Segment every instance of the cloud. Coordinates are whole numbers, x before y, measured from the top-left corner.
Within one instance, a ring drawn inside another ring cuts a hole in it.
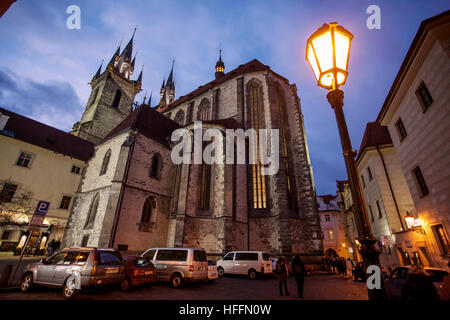
[[[29,117],[62,130],[69,131],[74,123],[81,117],[81,113],[77,111],[81,103],[73,87],[68,82],[54,81],[48,81],[40,83],[33,80],[20,78],[10,70],[4,68],[0,68],[0,105],[4,108]]]

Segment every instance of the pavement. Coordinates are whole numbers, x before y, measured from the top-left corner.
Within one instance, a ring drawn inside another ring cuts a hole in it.
[[[129,292],[123,292],[116,288],[107,288],[83,291],[76,299],[83,300],[126,300],[130,299],[139,300],[256,300],[298,300],[295,278],[290,277],[288,281],[288,288],[290,296],[279,297],[278,280],[271,278],[267,278],[252,280],[246,278],[226,276],[208,284],[187,284],[181,289],[173,289],[166,283],[157,283],[150,286],[133,287]],[[368,300],[366,283],[356,282],[352,280],[345,280],[338,276],[322,273],[317,273],[304,279],[304,300]],[[23,293],[18,290],[0,291],[0,300],[28,299],[33,300],[62,300],[62,289],[56,288],[35,287],[31,292]]]

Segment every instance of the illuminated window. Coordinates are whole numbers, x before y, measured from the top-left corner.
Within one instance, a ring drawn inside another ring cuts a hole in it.
[[[445,255],[450,255],[450,247],[448,239],[443,226],[442,224],[439,224],[431,227],[437,240],[440,249],[442,254]]]
[[[30,163],[32,159],[32,155],[24,152],[21,152],[18,159],[16,163],[17,166],[26,167],[24,168],[28,168],[30,167]]]
[[[335,240],[334,239],[333,231],[332,230],[328,230],[329,239],[331,240]]]
[[[92,229],[92,228],[94,224],[96,215],[98,210],[99,200],[99,194],[96,194],[94,197],[89,210],[87,218],[85,224],[85,229]]]
[[[252,191],[250,195],[253,209],[263,209],[267,208],[266,187],[265,175],[260,174],[263,167],[260,161],[259,130],[260,129],[264,128],[264,116],[262,100],[262,88],[256,81],[252,80],[247,84],[248,100],[248,127],[256,130],[256,136],[252,137],[253,141],[250,141],[250,146],[252,150],[251,154],[253,158],[250,166],[251,188]]]
[[[104,158],[103,159],[102,166],[100,171],[100,175],[104,175],[107,171],[111,155],[111,150],[109,149],[105,154]]]
[[[176,114],[174,120],[176,122],[181,125],[184,125],[185,115],[183,110],[179,110]]]
[[[197,114],[197,120],[204,121],[211,120],[211,109],[209,100],[207,100],[206,98],[202,100],[199,106]]]

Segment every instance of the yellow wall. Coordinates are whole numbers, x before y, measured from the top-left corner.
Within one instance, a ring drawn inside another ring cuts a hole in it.
[[[0,187],[2,187],[4,182],[10,182],[17,185],[16,195],[25,192],[32,192],[32,204],[34,208],[39,200],[44,200],[50,202],[50,208],[47,214],[47,221],[53,224],[57,223],[59,227],[65,227],[73,201],[81,176],[81,170],[79,175],[71,172],[72,166],[75,165],[82,169],[86,165],[83,161],[60,154],[54,152],[7,136],[0,135]],[[15,165],[21,151],[34,155],[29,169]],[[61,201],[63,195],[72,196],[72,202],[67,210],[59,209]]]

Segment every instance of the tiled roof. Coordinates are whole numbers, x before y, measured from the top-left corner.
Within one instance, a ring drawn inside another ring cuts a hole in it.
[[[7,110],[0,107],[0,112],[5,115],[10,116],[4,128],[3,133],[9,132],[13,133],[12,137],[25,142],[62,154],[81,160],[86,161],[94,154],[94,144],[71,134],[47,125]]]
[[[115,136],[126,129],[133,129],[149,138],[153,139],[167,146],[169,145],[169,139],[172,132],[176,129],[181,127],[177,123],[147,105],[143,104],[138,107],[132,112],[117,126],[102,140],[105,141]]]
[[[332,200],[335,200],[336,196],[337,195],[331,195],[327,194],[329,195],[320,195],[316,197],[323,199],[323,202],[326,204],[330,204],[331,199]]]
[[[206,92],[214,87],[227,81],[237,76],[247,73],[268,70],[270,69],[270,67],[261,63],[258,59],[254,59],[245,64],[241,65],[237,68],[210,82],[204,85],[184,96],[183,96],[157,111],[164,112],[169,110],[189,100]]]
[[[370,147],[381,146],[379,145],[393,144],[388,130],[386,126],[382,126],[377,122],[369,122],[367,124],[358,154],[358,160],[366,147]]]

